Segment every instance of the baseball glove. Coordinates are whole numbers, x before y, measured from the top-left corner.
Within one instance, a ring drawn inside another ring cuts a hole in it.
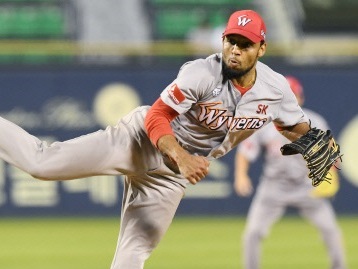
[[[312,197],[319,198],[333,198],[339,190],[340,186],[339,177],[337,169],[334,167],[332,167],[326,177],[330,184],[322,184],[316,187],[312,188],[311,193],[310,193]]]
[[[324,180],[329,182],[329,178],[327,176],[331,167],[335,165],[339,158],[342,162],[340,151],[340,147],[335,141],[332,135],[330,130],[324,131],[317,128],[313,128],[297,140],[289,144],[286,144],[281,147],[281,151],[283,155],[291,155],[301,153],[307,164],[309,171],[308,177],[312,180],[312,185],[315,187],[322,183]]]

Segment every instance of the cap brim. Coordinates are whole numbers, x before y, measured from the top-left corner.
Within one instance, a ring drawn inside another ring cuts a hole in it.
[[[265,39],[261,37],[251,33],[252,32],[245,31],[241,29],[228,29],[223,33],[223,37],[227,35],[234,34],[241,35],[247,38],[253,42],[256,43],[260,42]]]

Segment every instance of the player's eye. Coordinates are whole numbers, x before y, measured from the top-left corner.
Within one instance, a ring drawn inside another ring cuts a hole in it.
[[[230,44],[234,46],[236,43],[237,45],[237,41],[233,40],[235,39],[229,38],[227,40]]]
[[[232,46],[233,46],[237,45],[236,46],[241,49],[247,49],[253,46],[253,43],[249,41],[243,40],[239,40],[232,38],[228,37],[227,40]]]
[[[252,43],[248,42],[241,42],[239,45],[239,47],[243,49],[248,48],[252,46]]]

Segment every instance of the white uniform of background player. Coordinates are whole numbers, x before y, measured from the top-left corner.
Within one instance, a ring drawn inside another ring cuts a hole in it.
[[[266,28],[262,19],[255,11],[245,10],[234,12],[230,17],[223,38],[223,52],[185,64],[181,69],[177,77],[162,93],[160,97],[151,107],[147,106],[139,107],[120,120],[117,125],[67,141],[54,143],[50,145],[31,135],[18,126],[0,117],[0,158],[37,178],[45,180],[65,180],[98,175],[125,175],[124,197],[122,201],[121,228],[116,251],[111,269],[142,269],[145,261],[164,235],[172,220],[189,182],[195,184],[204,178],[208,173],[210,160],[221,157],[254,132],[272,121],[283,128],[283,134],[291,140],[296,139],[309,130],[308,120],[300,107],[285,78],[257,60],[264,55],[266,48],[265,38]]]
[[[264,162],[259,184],[248,213],[246,226],[243,237],[244,269],[260,269],[260,248],[262,239],[267,235],[272,225],[282,217],[288,207],[297,208],[301,216],[307,219],[319,229],[329,254],[332,269],[346,269],[341,234],[336,220],[335,213],[329,200],[321,197],[316,197],[321,193],[312,187],[305,161],[299,155],[281,156],[280,147],[289,141],[280,134],[271,122],[267,127],[259,131],[241,143],[237,149],[236,158],[235,189],[240,196],[248,196],[252,191],[252,184],[249,175],[250,162],[254,162],[264,150]],[[306,108],[302,109],[311,121],[312,128],[328,129],[327,122],[318,114]],[[302,86],[296,78],[289,76],[288,80],[301,105],[303,104],[303,95]],[[322,192],[325,195],[334,195],[337,188],[338,181],[334,181],[332,186],[327,186],[332,190]],[[327,184],[323,182],[322,187]]]

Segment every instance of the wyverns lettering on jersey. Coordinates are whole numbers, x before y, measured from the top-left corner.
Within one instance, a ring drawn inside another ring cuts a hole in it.
[[[208,127],[209,129],[214,130],[222,129],[223,128],[231,131],[244,130],[253,130],[261,128],[265,123],[268,119],[265,117],[259,117],[255,115],[254,117],[239,117],[232,115],[235,111],[231,111],[221,102],[212,102],[212,99],[211,102],[203,102],[196,104],[201,108],[196,114],[197,120]],[[181,103],[186,99],[184,93],[179,89],[178,85],[174,83],[167,88],[167,92],[171,100],[177,105]],[[259,104],[256,111],[257,114],[262,114],[266,115],[266,111],[268,107],[268,105]],[[217,97],[221,94],[221,89],[215,88],[212,93],[213,97]]]
[[[267,120],[266,118],[259,118],[257,117],[253,118],[237,117],[228,115],[228,110],[220,108],[221,103],[202,103],[198,105],[201,107],[201,112],[198,117],[199,121],[205,123],[211,130],[216,130],[220,128],[225,125],[231,131],[235,130],[258,129],[262,127]]]

